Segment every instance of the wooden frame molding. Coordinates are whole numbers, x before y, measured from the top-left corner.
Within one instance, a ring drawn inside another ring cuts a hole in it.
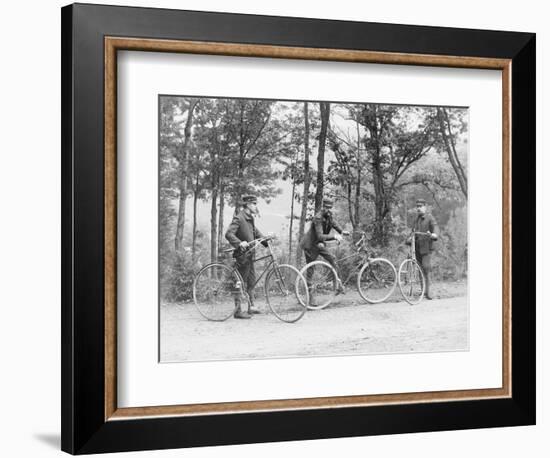
[[[512,291],[511,250],[512,246],[511,215],[512,178],[511,173],[511,115],[512,65],[510,59],[505,59],[393,53],[346,50],[188,41],[105,37],[104,42],[105,71],[104,92],[104,126],[105,178],[104,206],[105,226],[104,233],[105,251],[104,255],[105,295],[105,421],[111,421],[163,416],[189,416],[211,414],[242,413],[281,410],[296,410],[378,405],[507,398],[512,396],[511,335],[511,309]],[[490,69],[502,71],[502,181],[503,277],[502,306],[502,374],[503,384],[502,388],[375,395],[326,397],[314,398],[164,406],[146,406],[134,408],[117,408],[117,340],[116,283],[117,261],[116,255],[117,239],[117,169],[116,120],[117,100],[117,50],[184,53],[255,57],[372,63]]]

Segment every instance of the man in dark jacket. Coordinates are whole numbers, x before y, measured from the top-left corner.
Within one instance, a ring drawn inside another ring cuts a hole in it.
[[[326,247],[325,242],[332,240],[341,240],[343,235],[349,235],[349,231],[343,231],[339,225],[334,220],[332,213],[333,201],[329,199],[324,199],[322,209],[314,215],[310,228],[305,234],[300,243],[300,247],[303,249],[307,263],[314,261],[320,255],[332,266],[337,269],[335,258]],[[336,233],[331,235],[332,228]],[[339,289],[342,287],[339,284]]]
[[[250,242],[256,239],[263,237],[262,233],[256,228],[254,218],[258,213],[256,196],[250,195],[245,195],[242,199],[243,208],[233,219],[226,232],[225,237],[235,249],[234,254],[237,264],[237,268],[243,279],[245,287],[250,299],[248,306],[248,313],[241,311],[240,295],[235,297],[236,306],[234,318],[245,319],[251,318],[252,314],[261,313],[258,309],[254,307],[253,300],[253,291],[256,279],[254,264],[254,249],[246,251]],[[263,242],[264,246],[267,246],[267,242]]]
[[[423,199],[417,199],[416,204],[417,215],[414,224],[413,228],[415,232],[423,232],[427,235],[420,234],[416,235],[415,246],[415,255],[417,262],[421,265],[424,275],[426,283],[425,297],[430,300],[432,299],[430,288],[431,286],[431,256],[434,249],[434,243],[438,238],[438,231],[436,222],[432,215],[426,213],[426,201]]]

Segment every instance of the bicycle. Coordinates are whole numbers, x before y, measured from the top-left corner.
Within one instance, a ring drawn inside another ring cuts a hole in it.
[[[272,237],[263,237],[250,242],[248,248],[238,256],[246,255],[266,241],[269,254],[253,261],[258,262],[265,259],[270,259],[266,267],[256,279],[254,284],[254,288],[266,273],[264,291],[268,305],[275,316],[282,321],[289,323],[295,322],[302,318],[306,311],[309,304],[309,294],[305,280],[301,273],[293,266],[286,264],[280,264],[276,261],[271,244]],[[236,260],[232,266],[219,262],[210,263],[202,268],[195,276],[193,283],[193,296],[194,302],[200,314],[207,319],[213,321],[224,321],[233,316],[236,309],[236,298],[245,296],[246,303],[250,304],[249,294],[243,288],[244,282],[236,267]],[[234,248],[223,250],[224,254],[234,252]]]
[[[424,297],[426,284],[424,274],[421,267],[417,261],[415,253],[416,239],[417,236],[431,236],[431,232],[419,232],[412,230],[410,238],[411,240],[409,252],[407,257],[401,264],[399,268],[399,275],[398,275],[400,291],[406,301],[411,305],[416,305],[420,303]]]
[[[335,261],[339,265],[353,259],[354,265],[346,279],[342,282],[336,270],[331,265],[324,261],[318,260],[313,261],[302,268],[301,272],[308,284],[310,303],[308,309],[318,310],[326,308],[334,299],[337,295],[343,292],[344,287],[356,273],[356,284],[359,294],[367,303],[374,304],[382,302],[392,295],[397,282],[397,274],[394,266],[388,259],[370,256],[367,248],[366,233],[362,231],[353,232],[362,236],[355,244],[355,253]]]

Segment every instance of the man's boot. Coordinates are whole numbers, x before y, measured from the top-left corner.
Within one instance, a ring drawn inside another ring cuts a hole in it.
[[[336,293],[336,295],[345,295],[346,293],[345,288],[341,281],[339,279],[338,281]]]
[[[249,319],[252,317],[247,313],[241,310],[241,303],[240,299],[235,299],[235,303],[236,305],[234,314],[234,318],[237,319]]]

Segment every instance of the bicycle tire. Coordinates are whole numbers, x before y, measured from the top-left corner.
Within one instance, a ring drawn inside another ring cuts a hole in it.
[[[267,302],[269,307],[275,316],[280,320],[287,323],[294,323],[301,319],[307,310],[307,305],[309,302],[309,296],[305,279],[297,268],[286,264],[281,264],[270,269],[266,276],[264,287]]]
[[[224,321],[233,316],[236,308],[235,299],[237,284],[240,281],[240,289],[244,285],[241,277],[237,270],[221,263],[212,263],[203,267],[195,276],[193,283],[193,297],[196,308],[203,317],[211,321]]]
[[[313,261],[305,265],[300,271],[308,284],[309,300],[309,305],[306,307],[311,310],[321,310],[330,305],[336,296],[337,288],[339,279],[336,270],[329,264],[323,261]],[[308,271],[309,271],[310,279],[308,283]]]
[[[359,271],[357,277],[357,288],[360,295],[365,301],[371,304],[381,303],[390,297],[394,292],[397,282],[397,272],[394,265],[388,260],[384,258],[375,258],[368,261]]]
[[[411,305],[417,305],[422,301],[425,291],[425,280],[424,275],[420,266],[416,260],[409,258],[403,261],[399,267],[398,278],[400,290],[405,300]]]

